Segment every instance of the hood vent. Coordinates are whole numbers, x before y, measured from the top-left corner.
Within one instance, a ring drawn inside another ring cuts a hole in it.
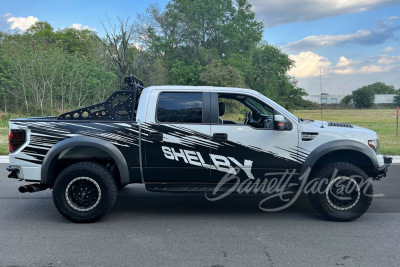
[[[304,119],[300,119],[301,122],[305,124],[309,124],[315,122],[314,120]]]
[[[333,122],[329,121],[327,122],[328,124],[328,126],[335,127],[343,127],[354,128],[354,126],[350,124],[346,123]]]

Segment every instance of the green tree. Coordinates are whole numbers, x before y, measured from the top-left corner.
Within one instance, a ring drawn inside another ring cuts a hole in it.
[[[37,42],[35,39],[25,34],[22,35],[15,35],[7,40],[4,47],[3,60],[8,68],[2,68],[5,75],[10,82],[10,88],[6,88],[8,92],[18,98],[23,99],[26,110],[29,114],[30,107],[36,106],[43,112],[47,102],[52,109],[53,105],[53,93],[54,86],[57,80],[56,78],[62,59],[62,50],[49,44]],[[45,101],[47,97],[49,101]]]
[[[222,87],[245,87],[244,83],[240,75],[239,71],[235,68],[231,66],[224,66],[220,60],[213,60],[206,68],[206,70],[200,74],[200,80],[206,85]]]
[[[292,67],[294,62],[284,53],[278,48],[265,43],[259,45],[252,51],[251,60],[251,64],[245,71],[245,81],[248,86],[273,99],[282,105],[289,109],[296,106],[296,102],[302,101],[300,96],[307,95],[303,88],[296,87],[296,81],[291,77],[287,75],[287,71]]]
[[[341,100],[341,104],[347,106],[351,104],[352,99],[352,95],[347,95]]]
[[[141,78],[146,85],[159,84],[204,85],[250,87],[272,98],[287,107],[307,105],[301,98],[305,93],[287,73],[294,63],[279,49],[266,43],[260,43],[263,30],[263,24],[256,20],[251,4],[246,0],[170,0],[164,10],[151,5],[146,16],[142,16],[136,21],[118,19],[115,25],[108,19],[108,25],[103,24],[106,34],[104,39],[99,38],[93,31],[68,28],[56,30],[47,22],[38,22],[24,33],[0,34],[0,93],[3,97],[2,102],[12,109],[24,108],[25,112],[47,114],[58,110],[62,111],[103,100],[106,94],[115,89],[115,84],[121,87],[124,79],[128,73],[133,73]]]
[[[169,72],[169,80],[170,84],[181,85],[194,85],[192,86],[202,85],[201,80],[200,82],[200,77],[201,71],[202,73],[204,69],[205,68],[201,66],[199,61],[194,61],[192,64],[188,65],[184,63],[186,62],[181,61],[177,61],[173,63],[172,67]]]
[[[99,56],[98,52],[101,45],[96,35],[93,31],[86,29],[80,30],[72,28],[67,28],[59,30],[55,34],[55,38],[57,41],[57,45],[63,49],[71,54],[77,54],[81,57],[86,57],[90,59],[95,59]]]
[[[108,23],[107,27],[102,21],[102,25],[106,35],[105,39],[99,39],[103,44],[108,62],[113,68],[118,78],[118,85],[121,89],[124,83],[124,79],[128,74],[130,62],[128,61],[129,57],[130,49],[132,46],[131,40],[134,38],[134,34],[136,33],[134,24],[130,22],[130,18],[123,20],[120,18],[118,18],[118,25],[111,23],[110,19],[106,18],[108,19]]]
[[[103,100],[105,95],[114,90],[115,86],[116,76],[100,61],[83,57],[76,52],[72,53],[64,49],[58,42],[52,43],[45,41],[33,33],[26,32],[22,34],[17,33],[13,34],[1,35],[0,42],[0,93],[3,92],[4,109],[16,112],[25,112],[30,115],[56,114],[67,109],[71,109]]]
[[[26,31],[25,35],[29,35],[32,37],[34,37],[35,41],[39,42],[52,43],[54,44],[56,42],[56,38],[54,30],[54,28],[46,21],[42,22],[37,22],[33,25]]]
[[[163,12],[157,6],[152,6],[148,9],[147,16],[140,19],[146,27],[141,28],[142,43],[157,57],[162,58],[168,73],[169,83],[176,84],[231,86],[252,88],[288,107],[305,104],[300,97],[306,94],[302,88],[297,88],[295,80],[287,75],[287,71],[292,67],[293,61],[279,49],[266,43],[260,43],[263,30],[263,24],[255,19],[255,14],[248,0],[171,0]]]
[[[374,102],[375,94],[374,90],[370,87],[365,86],[353,91],[351,96],[354,102],[355,102],[355,106],[358,108],[370,108],[372,107]]]
[[[400,89],[396,91],[396,95],[394,97],[394,105],[399,106],[400,106]]]
[[[372,90],[375,94],[395,94],[396,92],[395,87],[392,85],[388,85],[382,82],[378,82],[365,86],[361,87],[363,88]]]
[[[223,40],[222,42],[223,50],[221,50],[224,55],[228,57],[239,54],[243,55],[248,56],[250,52],[261,40],[264,27],[262,22],[256,20],[254,11],[252,9],[252,5],[246,0],[237,0],[234,13],[231,22],[227,25],[227,34],[229,42],[228,45]]]
[[[247,0],[243,0],[237,1],[235,6],[232,0],[176,0],[168,2],[164,12],[161,12],[159,8],[152,6],[148,9],[148,17],[140,19],[146,21],[145,26],[141,31],[142,41],[154,54],[164,57],[165,65],[170,72],[176,61],[183,61],[185,64],[190,65],[197,60],[201,61],[202,53],[202,49],[214,51],[218,58],[228,58],[236,53],[249,54],[251,49],[261,40],[263,28],[262,23],[255,20],[255,15],[250,6]],[[202,61],[202,67],[207,66]]]
[[[134,47],[130,48],[133,50],[130,54],[131,70],[135,75],[135,76],[140,77],[143,82],[145,86],[158,85],[164,85],[168,83],[168,71],[166,67],[164,62],[161,57],[154,56],[150,51],[143,49],[138,49]]]
[[[4,52],[3,48],[4,44],[4,41],[9,35],[0,31],[0,95],[1,95],[0,99],[1,107],[5,113],[8,109],[7,100],[7,94],[6,89],[8,81],[6,75],[5,77],[4,69],[7,68],[6,63],[3,56]]]

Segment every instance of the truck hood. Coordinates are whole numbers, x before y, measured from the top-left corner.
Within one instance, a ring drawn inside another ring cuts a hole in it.
[[[369,129],[353,125],[346,123],[335,122],[325,121],[309,121],[304,121],[300,123],[300,130],[304,132],[316,132],[322,134],[333,135],[337,135],[337,137],[341,137],[346,139],[361,140],[373,140],[378,138],[377,133]],[[324,128],[321,128],[322,124]]]

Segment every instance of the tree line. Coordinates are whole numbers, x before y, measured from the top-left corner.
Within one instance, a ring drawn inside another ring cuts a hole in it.
[[[102,101],[112,92],[123,85],[123,78],[132,73],[144,81],[145,86],[170,84],[179,85],[203,85],[251,88],[273,99],[287,108],[297,108],[309,104],[300,97],[306,94],[286,72],[295,64],[282,50],[262,40],[263,24],[256,19],[250,3],[246,0],[170,0],[164,9],[154,5],[149,6],[145,14],[139,14],[136,18],[118,19],[114,22],[107,17],[102,24],[106,36],[101,36],[90,30],[79,30],[71,28],[55,29],[47,22],[38,22],[25,32],[5,33],[0,31],[0,107],[1,111],[40,115],[55,114]]]
[[[0,33],[0,109],[6,112],[21,113],[32,115],[48,115],[55,114],[104,99],[115,85],[116,76],[106,64],[95,34],[88,30],[79,31],[71,28],[55,31],[48,22],[38,22],[27,31],[23,33],[16,33],[12,34]]]
[[[369,108],[373,107],[376,94],[394,94],[394,105],[399,106],[400,104],[400,89],[396,90],[393,85],[388,85],[382,82],[377,82],[372,84],[360,87],[356,90],[354,90],[351,94],[347,95],[341,100],[341,105],[349,107],[355,106],[357,108]]]

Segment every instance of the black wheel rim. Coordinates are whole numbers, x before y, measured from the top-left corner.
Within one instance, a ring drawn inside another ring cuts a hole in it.
[[[331,181],[328,185],[325,196],[330,206],[335,209],[343,211],[352,209],[359,201],[361,193],[360,186],[354,178],[348,177],[337,177]]]
[[[101,192],[100,187],[96,181],[91,178],[87,177],[77,177],[70,182],[67,187],[65,193],[66,199],[69,206],[75,210],[85,212],[89,211],[95,208],[99,204],[101,197]]]

